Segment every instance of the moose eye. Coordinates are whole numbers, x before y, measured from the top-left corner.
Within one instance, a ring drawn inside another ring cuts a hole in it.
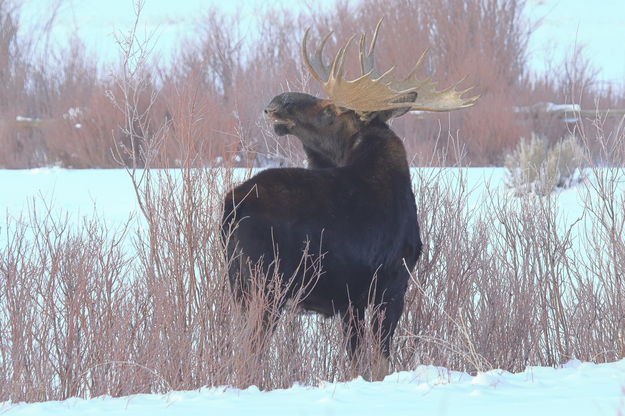
[[[319,118],[321,123],[325,125],[329,125],[333,123],[335,119],[335,114],[332,108],[330,107],[325,107],[319,114]]]

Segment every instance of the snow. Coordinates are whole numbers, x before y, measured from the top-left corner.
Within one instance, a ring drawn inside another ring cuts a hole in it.
[[[288,389],[264,392],[253,386],[243,390],[220,387],[153,395],[143,394],[120,398],[100,397],[87,400],[74,398],[63,401],[27,404],[0,404],[0,413],[11,416],[26,415],[137,415],[186,415],[257,415],[377,415],[499,415],[505,412],[506,416],[523,415],[614,415],[625,410],[625,359],[615,363],[597,364],[572,361],[557,369],[537,367],[531,367],[517,374],[494,370],[472,376],[468,374],[450,371],[440,367],[418,366],[415,371],[394,373],[380,382],[368,382],[360,378],[344,383],[321,383],[317,386],[296,385]]]
[[[96,213],[104,218],[110,225],[122,225],[129,219],[130,215],[139,212],[131,183],[127,173],[123,170],[69,170],[57,168],[40,168],[29,170],[0,170],[0,182],[3,192],[0,193],[0,214],[4,219],[5,213],[15,218],[24,215],[35,205],[38,210],[44,210],[51,206],[53,211],[65,211],[69,213],[77,220],[83,217],[88,217]],[[0,229],[4,227],[4,221],[0,221]]]
[[[565,112],[577,112],[581,111],[581,107],[577,104],[557,104],[550,102],[540,102],[542,103],[537,103],[529,107],[515,107],[515,112],[520,113],[529,113],[533,111],[552,112],[552,113]]]
[[[122,169],[108,169],[74,170],[54,167],[27,170],[0,170],[0,183],[4,192],[0,192],[0,248],[6,241],[6,236],[3,231],[6,218],[18,219],[34,212],[43,213],[50,209],[53,213],[67,213],[75,224],[79,224],[82,218],[88,218],[97,215],[109,227],[120,228],[130,220],[142,219],[128,173]],[[466,179],[466,189],[470,191],[467,203],[470,209],[484,207],[484,201],[494,195],[506,197],[512,192],[505,187],[506,179],[506,168],[469,168],[457,169],[449,168],[444,170],[443,175],[447,183],[454,184],[461,178]],[[570,225],[583,216],[583,200],[585,196],[585,189],[582,185],[559,191],[554,201],[559,210],[559,218],[564,220],[563,226]],[[413,169],[413,180],[438,176],[438,168]],[[245,169],[240,169],[238,176],[243,178]],[[625,178],[619,187],[625,191]],[[581,223],[576,226],[581,229]]]
[[[0,194],[0,216],[4,218],[7,213],[15,219],[28,212],[35,205],[38,210],[44,210],[50,207],[70,214],[76,222],[81,218],[97,214],[109,225],[118,226],[125,224],[130,217],[136,217],[139,212],[134,192],[128,173],[122,169],[107,169],[75,170],[53,167],[27,170],[0,170],[0,182],[3,190]],[[467,189],[480,191],[471,193],[469,201],[470,206],[480,206],[487,195],[486,189],[505,193],[506,170],[502,168],[472,168],[454,169],[444,169],[445,178],[455,183],[461,176],[467,180]],[[583,187],[576,187],[559,192],[557,202],[565,215],[573,221],[582,214],[581,202]],[[438,168],[413,169],[413,176],[416,180],[420,175],[427,178],[437,175]],[[244,169],[239,172],[242,178]],[[4,221],[0,221],[1,229]]]
[[[39,120],[34,118],[17,115],[16,118],[16,120],[17,122],[32,123],[38,122]]]

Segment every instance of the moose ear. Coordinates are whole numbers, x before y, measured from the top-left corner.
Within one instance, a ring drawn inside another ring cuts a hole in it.
[[[321,104],[321,110],[319,111],[317,116],[319,121],[322,125],[328,125],[333,123],[337,117],[341,116],[345,112],[350,110],[337,106],[335,106],[332,102],[328,101]]]

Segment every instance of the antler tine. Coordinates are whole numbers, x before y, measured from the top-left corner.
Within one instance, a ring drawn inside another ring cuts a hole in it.
[[[379,78],[379,73],[376,68],[375,65],[374,51],[380,28],[384,18],[381,18],[378,23],[374,32],[368,53],[365,49],[366,38],[366,34],[361,35],[360,42],[360,63],[361,67],[362,75],[369,74],[373,78]]]
[[[322,55],[324,47],[327,41],[333,33],[331,30],[322,40],[318,47],[317,46],[312,62],[310,59],[307,52],[307,38],[310,30],[310,26],[305,32],[301,47],[301,52],[304,62],[312,76],[319,82],[323,84],[327,83],[330,75],[329,68],[324,65]]]
[[[366,35],[360,36],[360,62],[362,73],[361,77],[351,80],[342,79],[346,52],[356,36],[352,36],[346,44],[338,50],[329,68],[324,65],[322,57],[323,49],[332,32],[323,38],[312,60],[308,55],[306,46],[309,29],[305,32],[301,50],[304,61],[311,74],[322,86],[335,105],[353,110],[360,113],[380,111],[400,108],[423,111],[452,111],[472,106],[479,96],[467,98],[461,97],[470,90],[456,91],[459,83],[442,90],[436,90],[436,83],[429,78],[419,79],[417,73],[425,58],[426,51],[419,58],[417,62],[406,78],[399,80],[392,76],[394,66],[381,75],[375,67],[374,52],[379,32],[383,19],[379,20],[367,52],[366,47]]]
[[[428,49],[425,49],[418,59],[413,68],[410,72],[406,78],[406,80],[410,79],[415,77],[418,70],[421,66],[423,62],[428,51]]]
[[[338,53],[336,55],[332,65],[331,74],[332,78],[335,80],[341,79],[343,74],[344,62],[346,53],[353,40],[356,37],[353,34],[348,41],[343,47],[339,49]]]
[[[465,98],[461,96],[474,89],[474,86],[463,90],[455,90],[463,80],[456,83],[449,87],[442,90],[435,90],[436,83],[428,79],[423,81],[423,85],[421,97],[418,97],[411,110],[415,110],[441,112],[453,111],[473,106],[480,96],[476,96]]]

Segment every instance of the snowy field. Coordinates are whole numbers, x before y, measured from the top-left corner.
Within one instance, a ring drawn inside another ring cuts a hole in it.
[[[382,382],[371,383],[358,379],[345,383],[319,383],[313,386],[296,385],[289,389],[262,392],[253,386],[243,391],[226,387],[154,395],[138,395],[121,398],[98,397],[89,400],[71,399],[65,401],[27,404],[13,403],[0,403],[0,414],[15,415],[200,415],[348,415],[486,415],[490,414],[525,415],[610,415],[625,414],[625,360],[613,363],[597,364],[572,361],[557,369],[532,367],[518,374],[495,370],[473,376],[440,368],[421,366],[412,371],[392,374]],[[18,218],[35,204],[37,211],[51,205],[53,213],[68,212],[76,222],[95,213],[112,225],[121,225],[137,211],[133,190],[126,172],[119,170],[66,170],[53,168],[18,171],[0,171],[0,211],[4,218]],[[504,169],[465,169],[467,188],[476,190],[470,200],[479,203],[481,192],[487,188],[507,195],[504,187],[505,175]],[[557,195],[558,208],[570,222],[579,217],[582,210],[580,198],[585,187],[578,186]],[[4,220],[1,224],[0,249],[6,240]],[[449,175],[459,175],[459,170],[447,169]]]
[[[395,373],[386,377],[384,381],[371,383],[359,378],[347,383],[321,383],[317,386],[294,386],[290,389],[262,392],[253,387],[243,390],[224,388],[203,388],[199,390],[169,393],[162,395],[137,395],[121,398],[70,399],[65,401],[28,404],[0,404],[0,413],[13,416],[22,415],[134,415],[138,416],[177,415],[245,415],[266,416],[287,415],[390,415],[394,416],[411,415],[525,415],[619,415],[625,413],[625,360],[608,364],[594,364],[572,361],[557,369],[532,367],[521,373],[515,374],[495,370],[473,376],[430,366],[420,366],[415,371]]]
[[[0,170],[0,181],[2,188],[0,195],[0,215],[8,214],[15,219],[36,205],[38,210],[48,209],[41,203],[45,201],[55,211],[66,211],[76,220],[86,216],[91,216],[95,212],[111,225],[123,225],[131,216],[136,217],[138,209],[132,185],[127,172],[123,170],[111,169],[75,170],[56,168],[39,168],[28,170]],[[480,204],[487,186],[492,191],[507,193],[505,185],[505,168],[465,168],[461,169],[445,169],[448,178],[461,176],[466,177],[467,189],[477,191],[471,192],[470,204]],[[558,193],[557,202],[565,216],[578,218],[583,210],[580,203],[582,186]],[[427,177],[435,174],[435,169],[424,169],[421,173]],[[239,172],[241,179],[244,175],[243,169]]]

